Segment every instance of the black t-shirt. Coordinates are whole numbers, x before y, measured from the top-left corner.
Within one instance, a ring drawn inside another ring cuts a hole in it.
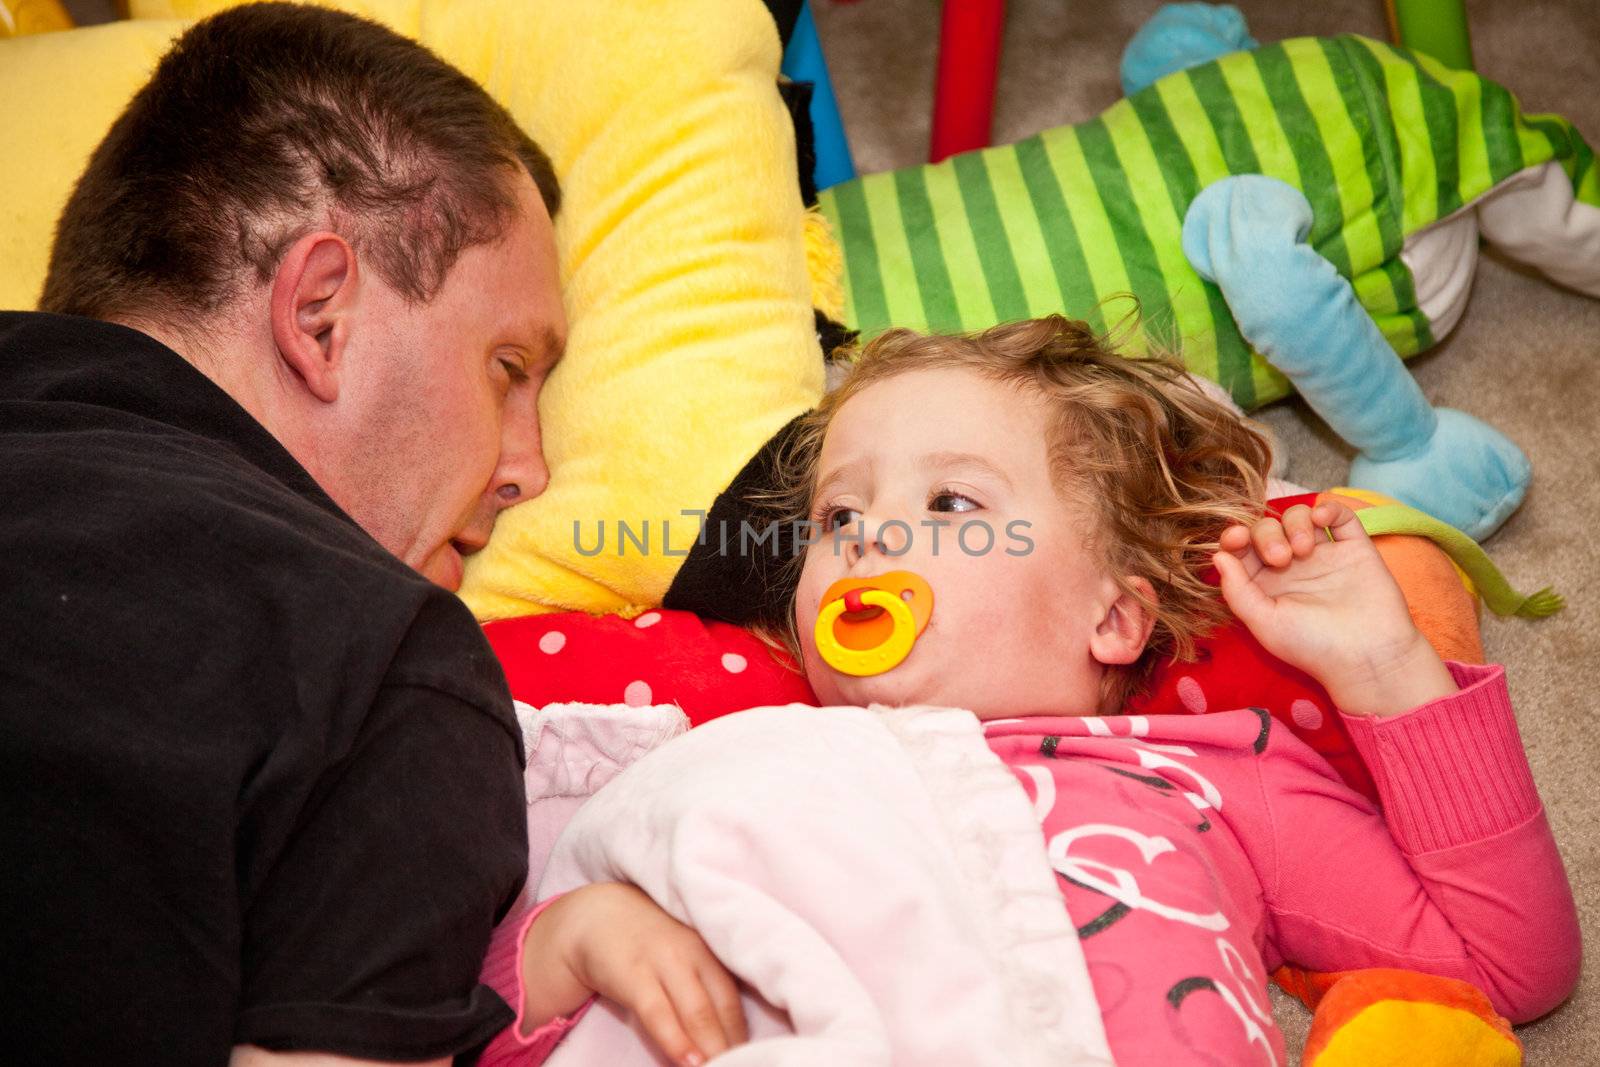
[[[527,866],[521,742],[503,674],[464,605],[390,556],[333,503],[294,459],[234,401],[170,349],[131,329],[86,319],[3,312],[0,326],[0,1053],[12,1063],[224,1064],[235,1043],[414,1061],[474,1048],[511,1021],[512,1013],[477,977],[492,925],[518,892]]]

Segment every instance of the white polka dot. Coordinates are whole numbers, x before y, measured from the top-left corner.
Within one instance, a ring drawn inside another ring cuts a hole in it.
[[[1298,727],[1309,731],[1316,730],[1322,726],[1324,719],[1324,715],[1322,711],[1316,704],[1309,700],[1302,698],[1292,702],[1290,709],[1291,718]]]
[[[540,637],[538,644],[539,649],[544,653],[553,655],[563,649],[567,641],[565,634],[559,631],[552,630],[547,632]]]
[[[652,611],[641,615],[634,621],[634,625],[638,628],[643,629],[648,628],[661,621],[662,617],[660,613]]]
[[[1178,680],[1176,687],[1178,697],[1187,710],[1195,714],[1204,714],[1207,709],[1207,700],[1198,682],[1191,676],[1185,675]]]
[[[624,692],[624,703],[632,707],[640,707],[650,705],[653,699],[652,691],[649,685],[641,680],[635,680],[627,685]]]
[[[721,663],[724,669],[732,674],[739,674],[747,668],[748,663],[745,657],[736,653],[724,653],[721,658]]]

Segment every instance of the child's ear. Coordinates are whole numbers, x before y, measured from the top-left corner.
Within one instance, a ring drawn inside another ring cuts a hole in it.
[[[1090,650],[1095,660],[1103,665],[1127,665],[1139,660],[1154,626],[1155,592],[1152,583],[1141,577],[1129,577],[1125,579],[1126,589],[1107,578],[1110,587],[1100,616],[1090,638]]]

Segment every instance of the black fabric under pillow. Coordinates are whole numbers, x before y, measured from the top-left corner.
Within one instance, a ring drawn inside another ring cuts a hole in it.
[[[809,209],[817,204],[817,189],[815,180],[816,160],[814,129],[810,114],[814,86],[812,82],[794,81],[779,77],[778,90],[788,112],[794,129],[799,187],[802,203]]]
[[[746,626],[761,623],[780,626],[785,620],[799,568],[784,565],[797,554],[797,532],[770,506],[758,503],[760,493],[776,486],[778,464],[799,426],[799,416],[771,438],[717,498],[706,517],[702,535],[690,549],[663,600],[664,609],[692,611],[703,617]],[[743,528],[762,535],[771,527],[776,533],[758,545],[752,536],[740,537]]]
[[[804,0],[764,0],[765,5],[773,17],[777,25],[781,42],[786,49],[793,35]]]

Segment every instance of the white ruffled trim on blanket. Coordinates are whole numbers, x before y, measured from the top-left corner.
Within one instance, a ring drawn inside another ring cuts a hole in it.
[[[588,797],[644,755],[690,729],[686,714],[675,705],[629,706],[558,702],[539,709],[517,700],[515,706],[528,760],[524,777],[528,805],[555,797]]]
[[[955,857],[976,903],[981,930],[993,958],[998,961],[1009,1008],[1019,1029],[1039,1036],[1040,1066],[1113,1064],[1080,941],[1046,856],[1039,823],[1018,780],[985,743],[980,721],[969,712],[943,708],[874,706],[870,709],[907,752],[950,835]]]

